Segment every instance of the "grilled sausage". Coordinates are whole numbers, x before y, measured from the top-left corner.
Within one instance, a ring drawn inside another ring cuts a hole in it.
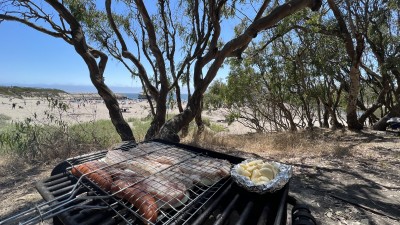
[[[86,175],[89,179],[99,186],[102,190],[106,191],[110,191],[112,182],[112,179],[109,173],[108,174],[105,170],[99,169],[107,165],[97,161],[91,161],[73,167],[71,171],[72,174],[77,177],[81,177],[82,175]]]
[[[111,192],[116,194],[116,196],[126,200],[131,203],[134,207],[138,209],[139,213],[146,221],[143,222],[147,223],[149,221],[155,223],[157,219],[158,213],[157,205],[155,199],[149,193],[145,192],[146,188],[139,184],[135,184],[134,186],[130,186],[130,183],[122,180],[115,180],[111,188]]]

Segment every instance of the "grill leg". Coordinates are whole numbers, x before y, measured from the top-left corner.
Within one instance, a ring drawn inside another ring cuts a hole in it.
[[[286,225],[287,223],[287,204],[285,204],[282,217],[281,224],[282,225]]]
[[[310,210],[307,205],[302,204],[298,204],[294,206],[292,210],[292,224],[295,225],[315,225],[317,224],[315,219],[312,215]]]
[[[58,217],[53,217],[53,225],[63,225],[63,223],[61,221]]]

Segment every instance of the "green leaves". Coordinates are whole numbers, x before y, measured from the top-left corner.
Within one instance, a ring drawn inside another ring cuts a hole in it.
[[[87,22],[92,20],[97,15],[92,15],[91,12],[93,12],[94,8],[95,8],[94,3],[89,0],[65,0],[64,3],[70,10],[71,13],[78,21],[83,22],[81,21]]]
[[[228,90],[226,84],[221,81],[222,80],[216,80],[218,81],[213,82],[209,88],[203,99],[205,109],[214,109],[224,107],[227,103],[226,95]]]

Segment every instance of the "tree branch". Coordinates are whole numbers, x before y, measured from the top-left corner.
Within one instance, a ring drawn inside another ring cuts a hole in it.
[[[60,33],[51,31],[43,27],[39,26],[24,19],[17,17],[4,14],[0,14],[0,20],[14,21],[17,22],[24,24],[38,31],[49,35],[58,38],[63,38],[67,43],[72,44],[72,42],[68,36],[64,33]]]

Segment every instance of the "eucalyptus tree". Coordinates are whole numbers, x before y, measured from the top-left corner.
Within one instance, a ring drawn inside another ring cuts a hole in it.
[[[312,18],[307,18],[310,23],[306,24],[308,26],[297,26],[297,27],[310,33],[320,33],[332,38],[336,37],[342,44],[335,44],[339,51],[343,47],[346,52],[342,55],[347,57],[336,61],[333,65],[340,69],[335,72],[335,80],[341,83],[340,89],[345,91],[347,102],[346,111],[348,128],[353,129],[362,129],[367,117],[372,121],[376,121],[377,117],[373,114],[377,109],[383,105],[390,109],[391,107],[389,103],[393,97],[389,96],[394,92],[396,86],[388,73],[394,73],[386,67],[386,59],[396,55],[396,39],[394,35],[397,31],[396,13],[399,7],[396,1],[338,1],[328,0],[328,11],[324,7],[321,11],[320,18],[316,19]],[[366,90],[375,92],[370,99],[374,102],[365,102]],[[328,38],[327,46],[333,41]],[[385,56],[385,51],[391,52]],[[329,55],[335,54],[335,52],[331,52]],[[378,71],[374,70],[378,67]]]
[[[398,20],[400,7],[398,1],[391,0],[385,1],[380,1],[374,0],[369,2],[365,6],[367,12],[364,17],[364,33],[370,54],[368,56],[362,66],[366,73],[366,80],[370,86],[370,88],[377,97],[375,101],[370,108],[371,110],[381,107],[381,111],[388,114],[373,126],[374,129],[383,130],[386,128],[386,121],[391,117],[396,116],[400,116],[399,106],[400,102],[400,68],[398,62],[400,59],[400,33]]]
[[[250,12],[246,22],[242,19],[237,19],[239,9],[245,7],[247,3],[239,1],[181,1],[177,2],[171,1],[160,1],[153,3],[138,1],[126,2],[126,7],[131,6],[129,25],[124,22],[118,22],[111,9],[111,0],[107,0],[106,5],[108,21],[116,37],[116,42],[121,56],[133,62],[138,72],[138,76],[142,78],[148,90],[156,101],[156,116],[148,133],[147,139],[155,136],[175,141],[179,140],[177,133],[191,121],[201,115],[203,94],[216,76],[227,57],[241,57],[241,54],[251,41],[256,37],[258,33],[271,28],[282,19],[304,8],[308,7],[317,10],[322,2],[318,1],[304,1],[297,0],[278,5],[269,1],[251,2],[254,11]],[[193,82],[193,91],[184,110],[169,121],[165,121],[165,102],[168,92],[172,89],[179,90],[178,80],[183,77]],[[235,22],[243,26],[243,31],[232,38],[223,33],[222,24],[229,24],[234,27]],[[152,68],[152,79],[148,78],[148,73],[142,67],[138,56],[142,51]],[[137,55],[128,50],[125,39],[130,34],[133,38]],[[137,24],[138,33],[132,33],[134,26],[131,24]],[[123,27],[126,35],[120,33]],[[201,120],[195,119],[198,124]],[[119,18],[125,16],[120,14]]]
[[[362,13],[355,13],[351,8],[356,4],[361,4],[363,3],[347,0],[341,2],[341,4],[332,0],[327,0],[329,6],[332,11],[334,18],[336,19],[339,30],[339,38],[343,41],[350,63],[350,67],[348,72],[349,82],[349,86],[346,111],[347,121],[348,128],[358,130],[363,128],[363,125],[358,121],[357,110],[357,103],[360,87],[360,78],[361,74],[360,69],[361,62],[365,47],[365,38],[361,30],[360,17]]]
[[[88,44],[86,36],[81,23],[80,12],[84,9],[82,5],[77,4],[73,5],[69,5],[55,0],[41,1],[0,0],[0,22],[9,21],[23,24],[39,32],[61,39],[72,46],[78,55],[83,59],[86,64],[89,71],[90,79],[107,106],[111,120],[122,140],[135,140],[132,131],[127,123],[123,118],[118,103],[114,94],[107,86],[104,81],[104,74],[108,58],[106,54]],[[90,15],[94,17],[97,15]]]
[[[346,54],[344,48],[340,47],[340,40],[334,37],[317,33],[313,33],[313,37],[315,41],[314,46],[311,53],[313,57],[310,57],[311,63],[310,63],[314,68],[314,73],[319,77],[319,81],[316,83],[315,90],[319,102],[322,103],[324,109],[322,127],[329,128],[331,123],[333,129],[339,128],[343,128],[343,124],[339,120],[340,115],[343,108],[344,88],[343,83],[347,83],[348,79],[341,69],[349,64],[344,56]]]
[[[277,23],[284,18],[304,8],[308,7],[314,10],[318,10],[321,4],[321,1],[293,1],[287,2],[273,9],[268,8],[269,1],[264,1],[257,9],[256,13],[254,17],[240,34],[228,41],[219,45],[218,47],[218,40],[221,34],[221,27],[218,21],[220,13],[213,13],[211,19],[211,26],[215,29],[212,34],[210,39],[210,43],[205,53],[196,58],[193,74],[195,84],[195,88],[192,96],[189,100],[188,105],[183,112],[164,124],[160,132],[162,136],[169,136],[171,131],[175,135],[182,127],[182,126],[190,122],[196,114],[201,103],[201,99],[208,86],[215,77],[219,69],[227,57],[241,57],[242,52],[246,49],[251,41],[256,37],[259,32],[272,28]],[[203,78],[201,76],[205,66],[208,66]],[[211,9],[218,8],[211,5]],[[219,3],[224,3],[223,1]]]
[[[72,45],[88,66],[92,82],[106,103],[112,120],[123,140],[134,139],[132,132],[122,116],[114,96],[105,84],[103,75],[108,56],[100,49],[107,49],[108,54],[123,62],[130,75],[139,76],[149,94],[155,99],[154,121],[145,138],[158,137],[179,142],[178,132],[197,116],[200,115],[203,95],[207,88],[216,76],[220,68],[228,57],[240,57],[251,41],[261,32],[272,28],[284,18],[306,8],[318,10],[321,5],[321,0],[294,0],[286,2],[272,1],[252,2],[219,0],[165,1],[161,0],[156,2],[139,0],[114,2],[110,0],[104,2],[105,6],[98,5],[102,1],[78,0],[68,0],[61,2],[54,0],[36,1],[0,0],[0,21],[15,21],[26,25],[39,31],[63,40]],[[167,95],[171,90],[179,90],[179,83],[181,78],[194,87],[185,109],[168,121],[165,120]],[[224,24],[235,26],[235,23],[243,26],[242,32],[233,37],[225,37]],[[240,8],[249,5],[255,10],[248,15],[246,23],[236,17]],[[97,49],[88,45],[88,35],[99,44]]]
[[[280,110],[276,106],[275,108],[277,100],[273,94],[267,90],[264,80],[267,75],[267,70],[263,67],[257,64],[257,62],[261,64],[266,62],[264,57],[258,57],[262,54],[249,56],[242,60],[234,59],[229,60],[231,69],[227,81],[227,87],[224,93],[229,114],[228,114],[227,118],[229,122],[237,121],[247,127],[258,132],[265,132],[275,130],[286,130],[289,126],[285,117],[279,116]],[[245,51],[245,55],[252,51],[255,47],[250,47]],[[295,125],[293,129],[297,129]]]
[[[336,35],[342,41],[344,45],[351,64],[347,67],[342,67],[342,70],[348,74],[347,78],[339,76],[338,80],[342,83],[344,90],[348,93],[347,116],[347,122],[350,129],[361,129],[367,118],[372,122],[377,121],[377,117],[373,114],[379,107],[386,106],[383,110],[392,109],[393,105],[393,100],[398,103],[398,97],[396,97],[396,85],[400,80],[396,79],[397,63],[392,63],[398,60],[399,51],[398,26],[397,22],[399,6],[397,1],[344,1],[336,3],[332,0],[327,1],[337,22],[339,32],[331,30],[331,34]],[[368,91],[372,102],[365,102],[365,97]],[[380,129],[385,129],[387,117],[381,124]],[[356,115],[357,110],[361,112],[360,117]]]
[[[265,36],[259,43],[255,43],[244,52],[248,56],[242,61],[235,59],[230,60],[231,71],[228,77],[227,92],[227,96],[230,115],[230,119],[235,119],[246,126],[260,132],[287,130],[296,131],[298,127],[303,128],[306,123],[303,119],[311,116],[305,116],[302,105],[307,97],[303,88],[307,78],[301,76],[305,73],[297,74],[297,64],[299,59],[296,54],[299,46],[291,40],[295,38],[291,34],[279,35],[270,45],[265,46],[269,39]]]
[[[277,130],[290,130],[294,131],[298,128],[313,127],[320,109],[318,105],[322,102],[325,110],[324,125],[329,126],[328,120],[330,115],[334,127],[340,127],[336,114],[342,88],[336,88],[335,72],[340,70],[330,63],[342,60],[340,48],[338,50],[336,39],[331,37],[308,31],[305,27],[299,26],[299,18],[318,18],[311,14],[304,12],[296,15],[298,18],[291,17],[279,24],[274,31],[267,34],[260,39],[252,43],[245,51],[246,57],[241,61],[234,59],[230,61],[231,71],[229,75],[227,93],[231,114],[230,119],[235,118],[247,126],[258,131]]]

